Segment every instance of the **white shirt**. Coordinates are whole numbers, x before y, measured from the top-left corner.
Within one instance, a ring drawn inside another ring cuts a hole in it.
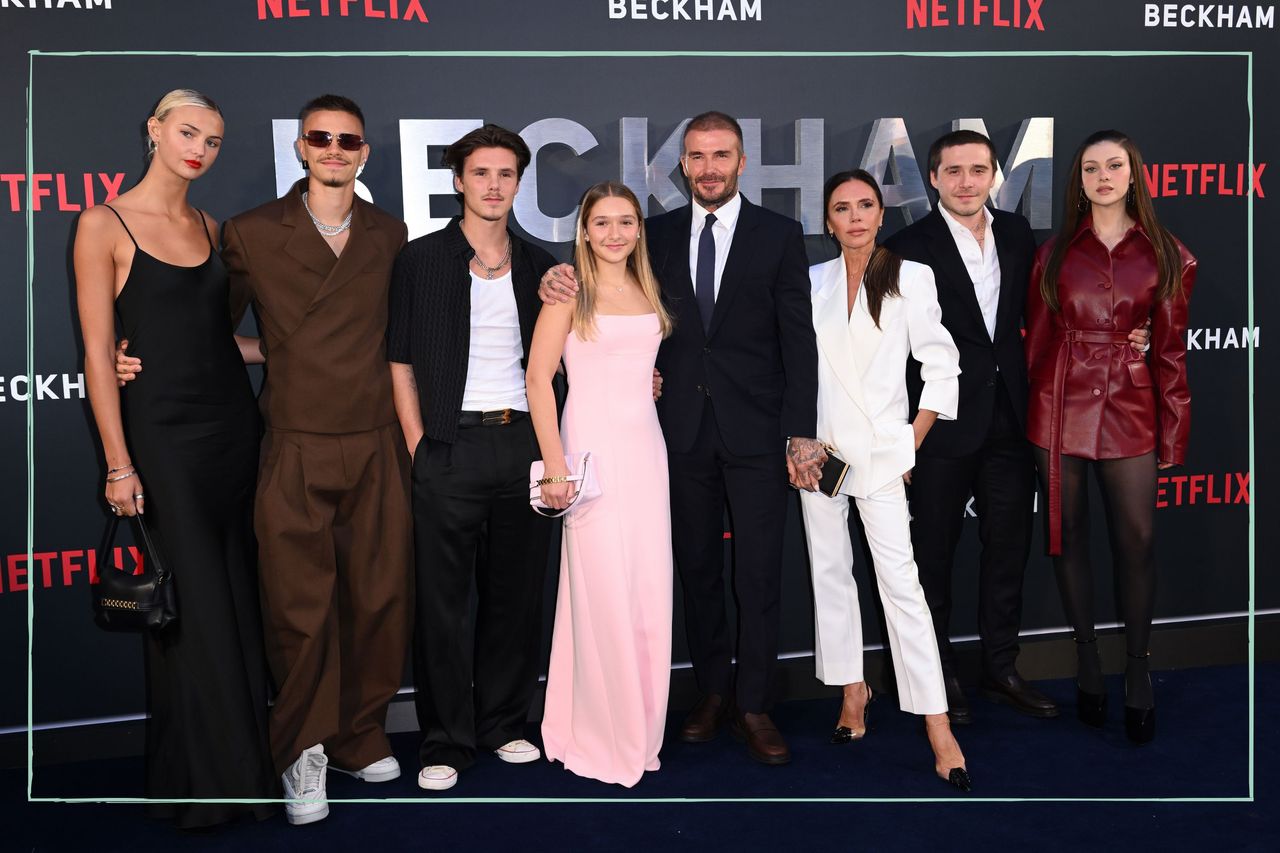
[[[712,227],[716,250],[714,293],[718,298],[721,280],[731,246],[742,204],[741,194],[739,193],[715,211],[716,220]],[[698,247],[708,211],[695,200],[691,203],[692,213],[689,260],[691,277],[696,292]]]
[[[1001,274],[996,248],[995,237],[992,225],[994,218],[990,210],[984,206],[982,212],[986,220],[987,229],[981,248],[969,228],[957,221],[945,207],[939,204],[939,209],[950,230],[974,287],[975,293],[989,337],[994,338],[1000,292]]]
[[[521,366],[523,351],[517,306],[514,294],[511,271],[491,281],[471,272],[470,333],[467,374],[462,406],[463,411],[486,411],[507,408],[528,411],[524,372]]]

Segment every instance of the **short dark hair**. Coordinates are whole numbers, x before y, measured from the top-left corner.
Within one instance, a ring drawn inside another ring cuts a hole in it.
[[[312,99],[303,106],[298,115],[298,120],[300,129],[310,114],[320,111],[327,111],[344,112],[352,115],[360,121],[362,129],[365,123],[364,116],[359,106],[351,99],[340,95],[330,94],[325,94]]]
[[[455,177],[461,177],[466,159],[477,150],[483,148],[505,148],[515,154],[517,162],[517,177],[521,178],[532,157],[529,147],[519,135],[496,124],[487,124],[482,127],[469,132],[447,147],[442,158],[442,163],[453,171]]]
[[[740,150],[744,150],[743,133],[740,125],[736,119],[726,113],[718,111],[707,111],[694,116],[685,127],[682,137],[682,149],[689,133],[696,131],[731,130],[737,137]]]
[[[975,144],[986,146],[990,154],[991,166],[994,172],[997,166],[997,153],[991,140],[984,134],[968,129],[963,129],[950,132],[940,137],[930,146],[928,160],[930,174],[936,174],[941,162],[942,153],[945,149],[962,145]]]

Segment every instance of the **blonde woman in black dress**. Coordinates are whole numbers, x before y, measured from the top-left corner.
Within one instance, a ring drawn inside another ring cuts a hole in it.
[[[223,119],[215,104],[197,91],[178,89],[164,95],[147,121],[148,169],[138,185],[109,204],[88,209],[80,218],[74,245],[74,264],[87,389],[106,463],[105,498],[110,511],[126,517],[145,512],[158,549],[174,573],[181,615],[174,625],[145,639],[148,680],[147,796],[154,799],[257,799],[279,797],[267,747],[266,686],[251,519],[258,439],[257,409],[243,360],[257,348],[238,349],[229,312],[227,275],[215,248],[216,222],[187,202],[188,186],[212,167],[222,143]],[[274,811],[269,804],[153,804],[152,813],[189,829],[226,822],[246,813],[262,818]],[[118,389],[114,364],[117,321],[134,354],[145,358],[149,367],[123,390]]]

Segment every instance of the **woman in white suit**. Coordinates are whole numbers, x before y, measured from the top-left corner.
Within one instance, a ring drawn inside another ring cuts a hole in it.
[[[871,549],[903,711],[924,716],[938,776],[964,791],[971,788],[963,757],[949,726],[943,677],[931,618],[914,562],[904,481],[909,483],[915,452],[937,418],[954,419],[958,400],[958,351],[942,322],[931,268],[901,259],[875,243],[883,218],[883,199],[875,178],[861,169],[834,174],[824,186],[825,227],[842,249],[837,259],[811,267],[813,317],[819,354],[818,436],[851,466],[835,497],[809,490],[800,493],[815,596],[817,677],[826,684],[844,686],[843,706],[832,743],[860,740],[866,731],[866,708],[872,694],[863,677],[863,635],[848,524],[850,497],[854,499]],[[920,362],[924,387],[916,417],[911,422],[905,375],[909,356]]]

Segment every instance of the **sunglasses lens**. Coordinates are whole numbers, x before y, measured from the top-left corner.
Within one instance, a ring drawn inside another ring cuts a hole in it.
[[[302,137],[309,146],[317,148],[322,148],[327,147],[333,136],[327,131],[313,130],[305,133]]]
[[[334,138],[331,132],[320,130],[313,130],[305,133],[301,136],[309,146],[316,148],[327,148]],[[348,151],[359,151],[364,144],[364,138],[358,134],[342,133],[336,136],[338,146],[342,149]]]

